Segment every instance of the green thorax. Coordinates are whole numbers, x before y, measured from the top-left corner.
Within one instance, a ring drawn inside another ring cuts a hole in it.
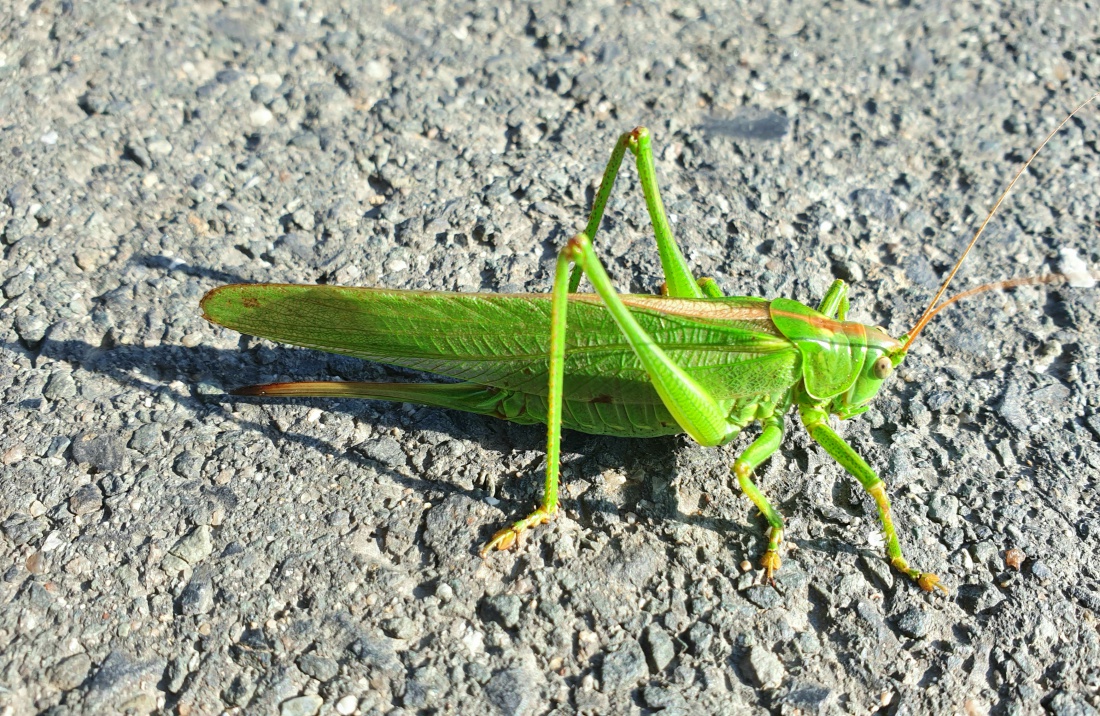
[[[822,406],[846,419],[867,409],[867,404],[877,393],[883,381],[904,357],[900,342],[886,334],[883,329],[854,322],[834,319],[791,299],[780,298],[770,301],[770,316],[777,329],[796,346],[802,358],[802,378],[798,402]]]
[[[832,319],[794,300],[778,298],[770,301],[770,313],[772,321],[785,337],[795,343],[802,357],[802,375],[805,392],[812,398],[824,400],[845,392],[853,385],[867,358],[866,328],[863,324]]]

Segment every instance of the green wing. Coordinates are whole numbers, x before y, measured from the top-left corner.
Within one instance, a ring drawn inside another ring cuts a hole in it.
[[[550,298],[548,294],[469,294],[308,285],[253,284],[224,286],[207,293],[202,302],[205,318],[228,328],[277,341],[435,373],[524,396],[534,414],[547,391]],[[642,325],[680,365],[719,400],[773,395],[798,381],[800,356],[792,343],[780,334],[769,318],[766,300],[747,298],[705,299],[672,299],[649,296],[625,296],[626,301]],[[578,293],[570,297],[565,372],[564,397],[578,415],[570,423],[592,432],[590,422],[663,422],[664,409],[645,372],[598,297]],[[622,407],[641,412],[623,416]]]

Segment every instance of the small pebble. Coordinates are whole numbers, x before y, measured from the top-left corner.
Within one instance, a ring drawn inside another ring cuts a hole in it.
[[[897,627],[905,635],[915,639],[920,639],[925,637],[929,633],[931,625],[931,617],[927,612],[915,607],[911,607],[901,614],[897,621]]]
[[[69,510],[75,515],[81,515],[95,512],[101,509],[102,505],[102,493],[96,484],[88,484],[79,488],[69,499]]]
[[[42,552],[50,552],[65,544],[65,542],[58,531],[51,531],[46,537],[41,547]]]
[[[304,654],[298,658],[297,663],[299,670],[306,674],[322,682],[326,682],[334,678],[339,672],[339,664],[333,659],[315,654]]]
[[[383,621],[382,624],[383,631],[389,636],[396,639],[408,640],[414,637],[419,631],[415,621],[407,617],[394,617]]]
[[[323,704],[323,700],[320,696],[314,695],[302,696],[290,699],[280,704],[280,712],[281,716],[312,716],[317,713]]]
[[[164,139],[157,139],[147,143],[146,148],[150,154],[163,156],[170,154],[173,148],[170,142]]]
[[[195,575],[190,581],[181,594],[179,601],[180,612],[186,616],[205,614],[211,611],[214,606],[214,589],[209,578]]]
[[[61,660],[48,671],[49,682],[58,689],[62,691],[67,691],[75,688],[85,681],[92,664],[90,657],[82,652]]]
[[[128,444],[130,448],[142,453],[147,453],[160,443],[162,427],[154,423],[150,423],[142,426],[135,430]]]
[[[602,667],[601,672],[604,690],[621,691],[631,687],[641,679],[648,676],[649,671],[645,654],[638,642],[633,639],[628,639],[624,644],[605,658]]]
[[[780,686],[785,675],[785,669],[776,655],[765,648],[757,645],[751,648],[745,663],[750,675],[761,689],[774,689]]]
[[[358,706],[358,701],[355,696],[350,694],[341,698],[335,705],[335,710],[342,716],[349,716],[354,713]]]
[[[770,609],[778,606],[783,603],[782,597],[771,585],[755,584],[744,591],[743,594],[748,601],[762,609]]]
[[[125,452],[120,438],[110,435],[103,435],[90,432],[77,436],[71,443],[73,459],[79,464],[87,463],[100,472],[112,472],[118,470],[123,466],[125,459]]]
[[[646,630],[643,636],[642,644],[650,670],[655,673],[663,671],[672,661],[675,656],[675,645],[672,639],[666,631],[655,625],[651,624]]]
[[[33,574],[40,574],[44,572],[46,567],[45,560],[45,556],[43,551],[37,551],[33,553],[26,559],[25,564],[27,570]]]
[[[518,625],[522,609],[522,601],[519,596],[503,594],[490,597],[484,600],[482,606],[482,615],[488,621],[495,621],[508,629],[514,628]]]
[[[212,534],[211,528],[206,525],[201,525],[179,541],[171,551],[172,554],[192,565],[197,563],[209,556],[213,549]]]
[[[24,458],[26,453],[25,446],[21,443],[20,443],[13,446],[4,452],[2,459],[3,465],[11,465],[20,461]]]
[[[43,392],[43,396],[52,401],[67,399],[76,396],[77,392],[77,386],[70,372],[64,371],[59,371],[52,374],[47,382]]]
[[[261,106],[253,110],[249,116],[251,123],[255,126],[262,127],[270,123],[274,116],[272,112],[268,108]]]

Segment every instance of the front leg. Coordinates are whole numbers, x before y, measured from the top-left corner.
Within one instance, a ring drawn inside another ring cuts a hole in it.
[[[827,424],[828,414],[819,407],[799,405],[799,410],[802,421],[812,438],[826,450],[842,467],[859,481],[864,488],[875,500],[886,540],[886,552],[892,566],[908,576],[927,592],[938,588],[948,593],[937,575],[910,567],[904,558],[892,519],[889,500],[885,491],[885,485],[870,466],[834,431]]]

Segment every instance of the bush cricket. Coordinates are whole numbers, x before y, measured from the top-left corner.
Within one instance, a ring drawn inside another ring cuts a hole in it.
[[[233,391],[237,395],[284,397],[349,397],[409,402],[494,416],[519,423],[547,424],[546,475],[541,504],[527,516],[494,534],[481,553],[510,548],[524,531],[548,521],[557,513],[561,427],[594,434],[644,438],[685,432],[705,447],[726,444],[752,423],[761,423],[761,431],[731,467],[741,488],[767,520],[768,542],[760,562],[766,581],[779,569],[784,520],[753,482],[753,471],[781,446],[785,416],[793,406],[810,437],[858,481],[876,502],[890,564],[926,591],[947,590],[937,575],[912,567],[902,554],[884,484],[867,462],[828,424],[830,413],[844,420],[864,412],[932,317],[959,298],[990,289],[1049,281],[1050,276],[988,284],[940,302],[949,284],[1002,202],[1045,144],[1097,95],[1078,106],[1045,138],[1003,191],[912,330],[895,339],[881,328],[848,321],[848,286],[836,279],[815,309],[787,298],[725,297],[712,279],[694,277],[673,236],[658,189],[649,131],[639,127],[617,139],[585,227],[557,255],[551,294],[474,294],[286,284],[235,284],[207,292],[201,303],[206,320],[237,331],[281,342],[434,373],[462,381],[457,383],[299,382],[253,386]],[[634,155],[664,274],[666,288],[661,296],[618,294],[592,247],[624,155]],[[591,281],[595,294],[576,294],[582,274]]]

